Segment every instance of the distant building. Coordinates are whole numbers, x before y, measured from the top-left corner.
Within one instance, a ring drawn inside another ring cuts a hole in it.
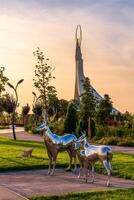
[[[82,30],[80,25],[77,25],[75,37],[76,41],[75,58],[75,85],[74,98],[78,103],[79,105],[80,103],[80,96],[83,92],[83,87],[82,80],[83,82],[85,78],[83,70],[83,60],[81,50],[82,34]],[[104,98],[92,87],[94,86],[91,86],[93,93],[95,98],[99,101]],[[117,109],[113,108],[113,112],[120,112]]]

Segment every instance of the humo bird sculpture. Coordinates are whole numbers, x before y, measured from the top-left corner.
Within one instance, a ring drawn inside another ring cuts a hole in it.
[[[49,165],[48,174],[54,175],[55,169],[56,161],[58,153],[62,150],[66,150],[68,152],[70,159],[70,163],[68,168],[66,169],[68,170],[70,169],[72,164],[72,160],[74,159],[74,164],[75,166],[74,171],[75,173],[77,169],[76,156],[76,152],[74,142],[78,141],[77,137],[73,134],[66,134],[62,136],[59,136],[51,132],[51,131],[46,123],[43,123],[35,130],[40,131],[44,130],[44,142],[46,146],[47,151],[49,159]],[[85,136],[83,135],[79,138],[81,139]],[[51,171],[52,166],[53,164],[53,168]]]
[[[83,167],[85,174],[86,181],[87,183],[88,173],[88,168],[91,167],[92,169],[92,178],[93,176],[92,182],[94,182],[94,167],[95,163],[99,160],[104,166],[107,172],[108,176],[107,186],[111,185],[110,184],[110,178],[112,169],[111,164],[112,156],[113,156],[111,147],[104,145],[90,145],[87,140],[87,138],[82,138],[84,139],[79,140],[79,142],[75,142],[75,149],[77,149],[77,153],[80,164],[79,178],[80,178],[82,169]],[[78,149],[81,147],[79,146],[83,146],[85,148],[79,152]]]

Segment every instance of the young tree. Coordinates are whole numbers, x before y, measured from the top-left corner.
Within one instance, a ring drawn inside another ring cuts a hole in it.
[[[15,100],[11,94],[10,96],[7,92],[4,96],[3,94],[3,99],[2,97],[1,101],[2,99],[1,104],[3,111],[4,112],[8,113],[9,116],[8,115],[9,118],[10,119],[9,115],[10,116],[11,116],[15,107]],[[8,121],[10,124],[9,120]]]
[[[68,106],[67,112],[64,124],[64,131],[70,133],[71,133],[76,131],[77,121],[78,120],[77,115],[77,108],[75,103],[71,101]]]
[[[60,107],[59,114],[58,112],[59,117],[63,117],[63,119],[66,115],[69,102],[67,100],[61,99],[59,101]]]
[[[90,82],[89,78],[86,77],[84,81],[83,82],[83,89],[84,91],[81,96],[80,112],[79,114],[81,127],[82,131],[84,130],[88,132],[88,139],[90,139],[92,137],[91,132],[91,122],[93,119],[93,118],[95,115],[96,102],[94,97]]]
[[[49,106],[49,99],[51,95],[53,95],[52,96],[56,94],[56,90],[55,87],[50,85],[50,81],[56,77],[54,77],[52,75],[53,70],[55,69],[48,64],[49,60],[47,57],[46,59],[43,53],[40,49],[41,48],[37,48],[37,50],[33,53],[37,60],[37,64],[35,66],[35,79],[33,79],[34,83],[34,85],[37,89],[39,93],[39,99],[42,101],[44,120],[47,121],[48,110]]]
[[[27,122],[27,120],[28,114],[30,110],[30,107],[27,103],[27,105],[22,107],[22,112],[23,120],[24,126]]]
[[[25,80],[23,79],[22,79],[18,81],[16,85],[17,86],[14,86],[10,83],[9,82],[7,83],[10,88],[14,90],[15,96],[16,97],[15,100],[15,104],[12,114],[12,124],[13,136],[14,140],[16,140],[15,125],[15,115],[17,107],[19,106],[18,101],[18,90],[17,92],[18,86]]]
[[[105,125],[107,120],[110,118],[110,115],[112,111],[112,107],[113,108],[111,99],[108,94],[105,94],[104,97],[99,103],[97,111],[97,119],[100,124]]]
[[[14,98],[11,94],[11,96],[7,93],[4,95],[3,96],[1,104],[3,108],[3,111],[8,113],[9,114],[13,113],[14,107],[15,109],[15,103],[16,103]]]
[[[32,110],[35,116],[35,122],[37,126],[37,123],[42,115],[42,104],[40,102],[36,102],[33,106],[33,109]]]
[[[57,115],[58,115],[58,113],[60,109],[60,103],[58,98],[56,94],[52,94],[54,95],[50,95],[48,98],[48,105],[49,103],[48,108],[48,115],[49,119],[52,118],[52,120],[55,120]]]
[[[9,80],[4,74],[5,68],[4,67],[0,67],[0,97],[1,95],[1,94],[4,90],[5,92],[5,86],[8,80]]]

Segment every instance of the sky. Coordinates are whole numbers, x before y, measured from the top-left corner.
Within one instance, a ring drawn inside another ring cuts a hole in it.
[[[74,98],[75,68],[75,32],[77,24],[81,24],[82,30],[82,51],[84,62],[84,72],[85,76],[90,78],[91,83],[94,87],[102,96],[105,94],[109,94],[115,107],[122,112],[128,111],[134,113],[134,94],[133,90],[134,86],[134,1],[132,0],[59,0],[0,0],[0,65],[5,67],[5,73],[9,78],[11,83],[16,84],[16,82],[24,77],[24,81],[18,89],[19,95],[20,107],[25,105],[27,103],[31,104],[33,98],[32,95],[32,91],[38,92],[33,86],[33,82],[35,66],[36,61],[33,55],[33,50],[34,52],[38,46],[44,53],[44,55],[50,59],[50,63],[55,69],[54,74],[57,78],[51,83],[56,87],[59,98],[70,99]],[[14,91],[10,90],[8,91],[11,93]]]

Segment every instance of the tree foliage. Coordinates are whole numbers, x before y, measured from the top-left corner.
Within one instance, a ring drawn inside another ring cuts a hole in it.
[[[56,77],[52,76],[52,71],[53,73],[54,68],[49,65],[49,59],[45,57],[43,53],[40,49],[41,48],[36,48],[38,49],[34,52],[33,53],[36,58],[37,62],[35,66],[35,78],[33,79],[34,83],[34,85],[37,89],[39,93],[39,98],[42,102],[44,117],[46,119],[48,112],[49,106],[49,102],[52,98],[56,97],[56,91],[55,87],[50,85],[50,81]]]
[[[82,80],[83,84],[83,92],[81,96],[80,95],[81,100],[79,116],[79,121],[78,132],[77,130],[78,134],[80,131],[86,131],[88,133],[88,137],[91,138],[93,134],[94,136],[95,134],[94,132],[92,135],[91,127],[91,123],[95,125],[93,119],[95,115],[96,109],[96,100],[93,94],[93,91],[91,86],[90,81],[88,77],[87,76],[83,82]],[[96,127],[93,127],[93,131],[95,128]]]
[[[71,133],[76,131],[77,122],[78,118],[77,117],[77,108],[75,103],[74,102],[70,102],[68,106],[67,112],[64,124],[64,128],[65,132]]]
[[[106,124],[106,119],[107,121],[110,117],[111,111],[112,113],[112,108],[113,108],[111,99],[108,94],[105,94],[104,97],[99,103],[97,111],[97,121],[101,124],[103,125]]]
[[[85,78],[85,81],[83,81],[83,90],[84,90],[81,96],[80,112],[80,117],[81,121],[86,122],[88,121],[89,117],[94,117],[95,113],[96,104],[95,100],[91,86],[89,78]]]
[[[59,116],[62,117],[66,116],[68,106],[69,102],[67,100],[61,99],[59,101],[60,105]]]
[[[13,113],[16,103],[16,102],[13,96],[8,94],[8,93],[4,95],[3,94],[2,102],[1,100],[1,105],[3,109],[3,111],[8,113],[9,114]]]
[[[9,80],[4,74],[5,68],[4,67],[0,67],[0,97],[1,95],[1,94],[4,90],[5,92],[5,86],[8,80]]]
[[[30,107],[27,103],[27,105],[22,107],[22,115],[24,116],[28,115],[28,114],[30,110]]]
[[[42,104],[39,102],[34,105],[33,106],[33,112],[36,116],[37,118],[41,116],[42,116]]]

